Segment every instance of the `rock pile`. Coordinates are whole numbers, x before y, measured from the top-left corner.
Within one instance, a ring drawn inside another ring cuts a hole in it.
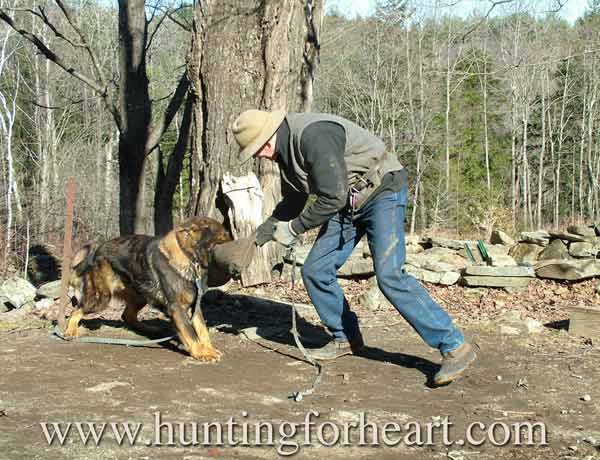
[[[60,281],[55,281],[44,284],[37,289],[28,281],[17,276],[13,276],[0,283],[0,313],[4,313],[19,309],[30,310],[40,310],[45,309],[53,305],[60,296]]]
[[[544,231],[522,232],[517,241],[501,230],[493,230],[488,243],[481,248],[476,240],[460,240],[412,235],[406,235],[406,256],[405,271],[421,281],[444,285],[463,284],[468,287],[491,287],[515,290],[526,288],[531,280],[536,277],[560,280],[576,281],[600,275],[600,260],[595,260],[600,252],[600,233],[595,226],[571,226],[564,232]],[[362,240],[337,275],[343,277],[370,277],[374,275],[373,264],[368,245]],[[310,247],[304,246],[297,249],[297,264],[302,265]]]

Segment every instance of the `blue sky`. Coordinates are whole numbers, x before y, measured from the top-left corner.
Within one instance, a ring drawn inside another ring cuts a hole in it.
[[[370,14],[373,10],[375,0],[331,0],[331,3],[337,3],[339,10],[349,16],[354,16],[358,14],[362,16]],[[455,0],[451,2],[440,2],[443,3],[457,3],[455,7],[448,8],[447,12],[463,16],[467,15],[476,9],[485,12],[489,7],[491,3],[489,0],[461,0],[457,2]],[[587,5],[587,0],[568,0],[560,11],[560,15],[571,22],[580,17],[585,10]],[[530,3],[535,6],[535,10],[544,11],[548,2],[543,0],[535,0]],[[419,4],[427,5],[425,4],[435,5],[435,0],[424,0]]]

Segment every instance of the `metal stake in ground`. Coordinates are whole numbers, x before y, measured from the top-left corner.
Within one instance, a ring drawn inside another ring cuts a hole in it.
[[[68,285],[70,274],[71,251],[73,215],[75,194],[75,190],[76,186],[74,177],[70,177],[68,183],[66,199],[66,208],[65,225],[63,251],[62,266],[61,293],[59,306],[58,323],[60,331],[64,333],[66,327],[65,318],[65,311],[66,305],[69,300],[68,291]]]

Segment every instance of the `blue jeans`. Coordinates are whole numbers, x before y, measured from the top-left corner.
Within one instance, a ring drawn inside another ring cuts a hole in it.
[[[404,222],[407,200],[407,187],[397,192],[382,194],[366,204],[352,217],[346,208],[324,224],[302,268],[302,277],[309,296],[324,324],[337,341],[352,340],[360,334],[357,317],[351,310],[337,281],[336,272],[344,263],[362,237],[366,233],[373,260],[378,285],[385,296],[428,345],[445,353],[455,350],[464,342],[464,337],[445,310],[431,298],[426,290],[416,279],[405,272],[403,268],[406,253],[404,231]]]

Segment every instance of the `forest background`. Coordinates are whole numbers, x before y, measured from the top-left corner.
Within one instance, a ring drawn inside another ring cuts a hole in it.
[[[409,170],[410,190],[407,231],[458,236],[486,235],[495,226],[509,232],[539,228],[558,228],[571,223],[598,223],[600,212],[600,0],[589,0],[580,18],[570,22],[560,12],[569,0],[526,2],[518,0],[483,1],[467,15],[458,1],[416,0],[375,2],[368,17],[351,16],[346,4],[332,0],[324,5],[314,60],[310,101],[301,108],[334,113],[349,118],[382,137],[390,149]],[[141,2],[144,29],[144,69],[147,81],[146,107],[148,134],[139,168],[139,189],[129,190],[122,137],[132,107],[116,106],[110,100],[111,87],[116,94],[129,82],[122,65],[123,25],[119,11],[136,1],[81,0],[62,2],[35,0],[0,0],[0,10],[12,23],[0,16],[0,213],[3,266],[22,263],[28,244],[59,241],[63,231],[67,177],[74,176],[77,182],[75,236],[77,240],[103,239],[132,231],[160,234],[173,223],[200,212],[218,217],[218,206],[207,205],[215,196],[202,197],[202,188],[214,188],[214,178],[196,174],[211,159],[207,152],[219,142],[206,131],[202,141],[204,156],[195,157],[193,103],[186,95],[195,84],[181,76],[192,67],[194,41],[198,42],[198,6],[165,1]],[[29,38],[38,38],[66,64],[61,68]],[[206,46],[203,59],[207,62],[234,59]],[[231,116],[222,122],[205,128],[226,136]],[[90,73],[107,87],[96,88],[81,79]],[[207,118],[220,109],[205,102],[200,112]],[[135,201],[136,214],[123,209],[123,200]],[[226,114],[251,108],[233,102]],[[253,82],[231,80],[227,83],[248,89]],[[308,62],[306,51],[288,59]],[[229,160],[232,172],[237,173],[235,159]],[[230,32],[232,43],[243,39]]]

